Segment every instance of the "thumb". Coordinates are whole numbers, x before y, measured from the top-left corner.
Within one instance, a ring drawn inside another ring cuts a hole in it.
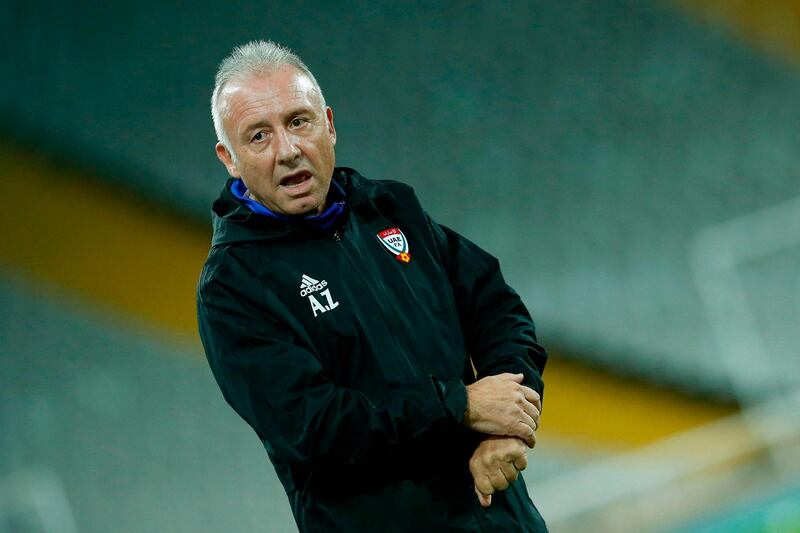
[[[508,380],[513,381],[517,383],[521,383],[524,379],[524,374],[520,373],[515,374],[509,373],[504,373],[497,376]]]
[[[480,505],[485,508],[490,506],[492,497],[491,495],[486,495],[481,492],[475,486],[475,492],[478,498]]]

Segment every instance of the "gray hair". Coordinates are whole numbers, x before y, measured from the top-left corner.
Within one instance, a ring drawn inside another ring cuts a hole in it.
[[[220,65],[215,78],[215,84],[211,100],[211,110],[214,126],[218,140],[227,148],[231,155],[235,158],[230,141],[223,127],[223,110],[220,104],[220,96],[226,85],[231,81],[244,78],[249,75],[271,72],[287,65],[295,67],[309,78],[320,97],[322,109],[326,108],[325,99],[317,81],[303,61],[289,49],[272,41],[256,40],[237,47],[224,59]]]

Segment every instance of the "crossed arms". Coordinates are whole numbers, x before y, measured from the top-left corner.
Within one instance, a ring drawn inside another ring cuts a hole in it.
[[[517,295],[504,283],[495,259],[456,234],[440,226],[432,225],[459,311],[460,326],[477,373],[477,381],[466,386],[459,377],[438,385],[433,377],[420,377],[417,382],[387,385],[381,399],[334,383],[312,352],[313,342],[283,321],[293,314],[277,296],[264,288],[255,293],[244,291],[225,279],[240,279],[244,272],[230,272],[202,282],[199,288],[198,315],[201,336],[212,370],[228,403],[255,429],[273,458],[308,469],[336,465],[346,468],[372,464],[402,454],[445,425],[462,424],[487,436],[476,448],[469,465],[481,504],[490,505],[492,492],[506,489],[526,465],[525,451],[535,443],[543,387],[541,375],[547,355],[536,342],[532,321]],[[442,400],[441,389],[450,390],[449,399]],[[240,269],[234,261],[219,267]]]
[[[527,467],[526,448],[535,446],[541,407],[540,394],[521,383],[524,375],[504,373],[494,376],[488,376],[466,387],[468,404],[463,423],[471,429],[488,435],[480,444],[473,454],[469,466],[475,485],[475,491],[482,506],[487,507],[491,504],[491,493],[507,489],[517,478],[519,473]]]
[[[290,329],[269,323],[270,319],[246,308],[257,303],[240,293],[234,297],[239,311],[233,321],[229,318],[232,310],[219,294],[200,307],[201,334],[213,372],[227,401],[256,431],[272,457],[310,470],[337,465],[343,468],[374,464],[402,455],[444,424],[462,424],[487,436],[475,450],[469,465],[481,505],[489,506],[492,492],[506,489],[527,465],[525,451],[535,443],[540,404],[539,393],[522,384],[523,374],[504,373],[485,377],[467,386],[457,378],[447,383],[451,389],[465,388],[466,401],[462,412],[447,412],[431,379],[389,387],[381,400],[377,401],[361,391],[334,385],[311,352],[299,346]]]
[[[482,506],[487,507],[491,504],[491,493],[507,488],[527,466],[526,450],[535,446],[541,408],[541,396],[544,386],[541,377],[547,358],[545,351],[537,342],[531,317],[517,294],[504,281],[497,259],[460,235],[428,218],[428,222],[453,290],[465,339],[477,372],[478,381],[466,387],[468,400],[464,423],[473,430],[490,435],[480,443],[470,459],[469,467],[475,483],[475,491]]]

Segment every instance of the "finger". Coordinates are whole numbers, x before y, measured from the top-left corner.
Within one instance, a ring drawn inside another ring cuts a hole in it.
[[[527,446],[525,442],[520,439],[515,437],[515,438],[504,439],[501,443],[496,452],[496,461],[500,461],[508,463],[512,463],[517,458],[521,455],[524,455],[527,451]]]
[[[536,406],[538,410],[541,410],[541,398],[538,392],[531,388],[523,385],[521,388],[524,395],[527,400]]]
[[[524,441],[528,448],[533,448],[537,441],[536,433],[531,427],[524,423],[520,421],[515,427],[514,431],[507,436],[516,437]]]
[[[532,448],[535,444],[536,440],[535,433],[531,426],[521,421],[520,421],[511,429],[509,436],[516,437],[524,441],[529,448]]]
[[[514,460],[514,465],[515,467],[518,471],[522,471],[526,469],[528,465],[527,454],[523,454]]]
[[[539,429],[538,428],[540,417],[540,412],[538,408],[533,404],[527,401],[524,401],[519,404],[521,408],[533,421],[535,425],[535,430]]]
[[[523,411],[519,411],[517,414],[517,424],[523,424],[531,429],[532,431],[536,431],[538,427],[537,421],[533,419],[530,415]],[[508,436],[514,436],[513,434]]]
[[[473,455],[469,462],[469,469],[474,479],[479,475],[480,471],[480,465],[478,460],[476,454]]]
[[[478,498],[479,502],[482,507],[489,507],[491,504],[491,495],[487,495],[480,492],[476,487],[475,492]]]
[[[509,485],[508,481],[503,474],[501,470],[497,469],[489,473],[488,476],[491,482],[493,488],[496,490],[502,491],[507,489]]]
[[[474,478],[474,483],[476,490],[480,492],[485,495],[489,495],[495,492],[495,489],[487,474],[480,474]]]
[[[504,476],[508,482],[510,484],[516,480],[519,474],[518,470],[513,463],[504,462],[500,462],[500,468]]]

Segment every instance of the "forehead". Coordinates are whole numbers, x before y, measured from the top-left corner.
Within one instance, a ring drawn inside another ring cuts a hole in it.
[[[301,107],[317,107],[321,104],[318,92],[309,77],[301,71],[292,66],[284,66],[279,69],[263,73],[255,73],[229,82],[220,94],[228,121],[237,124],[253,115],[280,114]]]

